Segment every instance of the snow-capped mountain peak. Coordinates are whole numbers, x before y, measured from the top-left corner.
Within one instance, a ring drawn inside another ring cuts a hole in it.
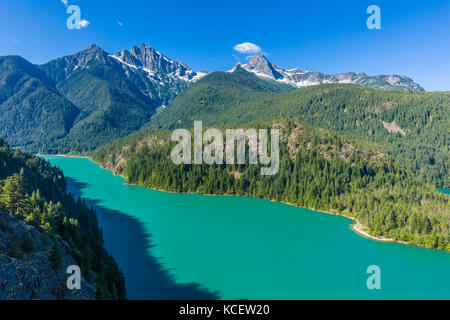
[[[238,63],[234,68],[230,70],[231,72],[240,67],[249,72],[253,73],[259,77],[269,79],[286,83],[299,88],[314,85],[329,83],[352,83],[385,90],[425,91],[421,86],[408,77],[395,75],[385,75],[369,76],[364,73],[359,73],[349,72],[337,74],[326,74],[319,72],[315,72],[304,70],[299,68],[285,69],[279,66],[273,64],[263,55],[258,53],[251,58],[248,63],[244,64]]]
[[[272,64],[268,61],[264,55],[258,53],[251,58],[248,63],[242,66],[246,70],[254,73],[257,75],[264,77],[268,77],[275,80],[281,80],[284,76],[278,72]]]
[[[185,63],[173,61],[152,47],[146,44],[142,44],[140,47],[135,46],[129,50],[121,50],[112,57],[116,58],[119,61],[129,66],[144,70],[152,76],[154,75],[165,76],[190,82],[199,79],[204,73],[198,73],[188,67]]]

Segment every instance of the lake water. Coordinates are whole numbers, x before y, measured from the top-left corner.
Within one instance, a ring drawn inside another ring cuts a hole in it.
[[[241,197],[216,197],[199,195],[166,193],[124,184],[124,180],[87,159],[76,158],[48,157],[51,163],[62,168],[69,183],[69,191],[82,197],[97,210],[107,249],[113,254],[124,273],[127,285],[127,297],[133,299],[378,299],[450,299],[450,253],[394,243],[384,243],[364,238],[351,230],[351,221],[345,218],[264,200]],[[378,265],[381,271],[381,290],[368,290],[366,282],[369,275],[366,271],[369,265]]]

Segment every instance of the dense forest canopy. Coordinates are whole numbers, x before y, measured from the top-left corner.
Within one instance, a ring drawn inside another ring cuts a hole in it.
[[[426,181],[434,184],[439,187],[450,187],[450,177],[448,164],[450,159],[450,92],[389,92],[348,84],[329,84],[308,87],[284,93],[269,92],[253,85],[255,76],[243,70],[239,70],[233,73],[212,73],[191,86],[184,92],[164,111],[153,116],[147,127],[158,129],[190,128],[195,120],[201,120],[205,126],[222,125],[227,124],[232,125],[248,123],[255,121],[267,121],[287,117],[300,120],[317,127],[333,130],[349,138],[368,145],[374,145],[379,149],[392,156],[409,170]]]

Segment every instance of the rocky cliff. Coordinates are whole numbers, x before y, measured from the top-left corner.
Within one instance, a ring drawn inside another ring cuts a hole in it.
[[[68,290],[66,283],[68,275],[66,271],[68,266],[77,264],[74,258],[69,253],[71,248],[57,236],[53,239],[42,234],[34,227],[5,212],[0,212],[0,300],[11,299],[17,300],[40,299],[96,299],[95,281],[89,283],[82,277],[81,290]]]

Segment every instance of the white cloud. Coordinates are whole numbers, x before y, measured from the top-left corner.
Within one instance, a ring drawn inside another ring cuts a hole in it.
[[[263,50],[257,45],[252,43],[247,42],[243,42],[245,43],[238,44],[233,47],[234,50],[242,54],[254,54],[259,53]]]
[[[121,21],[117,20],[117,24],[121,27],[123,26],[123,23]]]
[[[90,22],[84,19],[80,21],[79,24],[81,28],[83,28],[87,27],[90,23]]]
[[[61,0],[61,4],[62,3],[66,6],[68,6],[68,0]]]

